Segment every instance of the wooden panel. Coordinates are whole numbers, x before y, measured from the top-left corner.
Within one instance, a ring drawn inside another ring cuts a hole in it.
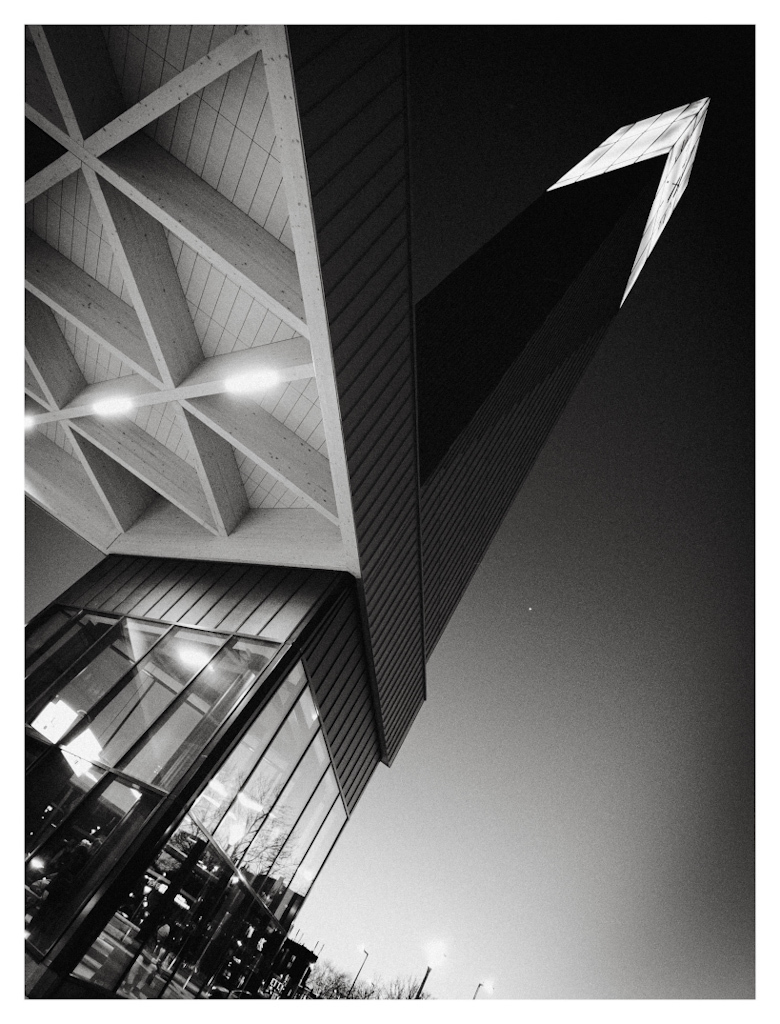
[[[106,154],[94,167],[116,187],[162,222],[165,226],[252,294],[303,335],[307,333],[294,253],[252,220],[195,174],[151,140],[139,135]]]
[[[156,497],[156,493],[141,480],[127,470],[112,458],[83,438],[71,431],[72,444],[76,447],[83,466],[111,518],[119,529],[123,531],[129,528],[146,510]]]
[[[233,531],[249,509],[246,491],[236,464],[235,454],[232,446],[184,409],[180,412],[185,420],[191,441],[198,458],[197,470],[212,516],[222,532],[227,536]]]
[[[193,324],[163,227],[160,223],[89,169],[84,171],[92,196],[120,266],[142,329],[154,357],[158,376],[167,385],[176,386],[203,361],[203,353]]]
[[[153,383],[159,383],[157,369],[145,339],[137,316],[132,307],[123,302],[114,294],[30,232],[26,236],[25,286],[42,301],[98,342],[106,346],[121,359]]]
[[[226,395],[213,395],[187,401],[184,406],[247,456],[278,478],[288,487],[336,523],[335,504],[328,460],[275,418],[253,402]]]
[[[62,449],[37,431],[26,440],[25,451],[26,467],[25,490],[31,497],[72,530],[98,548],[105,551],[119,531],[109,517],[96,494],[89,478],[79,463],[73,458],[63,458]]]
[[[97,26],[81,25],[33,26],[33,37],[52,86],[61,112],[71,135],[80,140],[85,139],[121,113],[124,107],[102,33]]]
[[[209,530],[215,528],[195,470],[187,463],[131,421],[124,419],[109,422],[83,417],[72,422],[72,428],[77,431],[153,489]]]
[[[62,334],[50,308],[26,290],[25,295],[25,347],[30,367],[47,401],[56,408],[62,408],[85,387],[86,382]]]

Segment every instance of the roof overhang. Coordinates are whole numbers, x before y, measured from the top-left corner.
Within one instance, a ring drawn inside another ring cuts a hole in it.
[[[285,28],[260,26],[152,26],[144,37],[118,27],[31,26],[26,45],[26,117],[64,151],[27,179],[26,315],[27,491],[41,505],[101,551],[304,566],[360,572],[351,494],[315,228]]]

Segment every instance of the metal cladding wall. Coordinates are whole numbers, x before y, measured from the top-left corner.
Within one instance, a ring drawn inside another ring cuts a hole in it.
[[[225,633],[239,633],[266,638],[281,643],[289,639],[340,575],[334,572],[198,561],[186,561],[116,555],[107,557],[59,598],[57,602],[94,610],[148,618]]]
[[[381,756],[357,596],[353,584],[346,587],[301,642],[304,661],[309,677],[312,681],[331,755],[348,809],[352,810],[380,760]]]
[[[404,32],[396,27],[290,27],[289,40],[317,233],[352,493],[361,570],[362,598],[373,659],[384,759],[391,762],[425,697],[425,684],[414,368],[409,248]]]
[[[224,633],[241,633],[283,643],[291,639],[301,652],[321,715],[323,728],[348,811],[353,809],[381,756],[355,581],[346,574],[327,571],[120,556],[108,556],[61,596],[57,603],[104,612],[149,618]]]
[[[619,306],[655,190],[653,170],[645,168],[636,178],[638,187],[617,223],[529,339],[524,338],[522,350],[421,488],[421,508],[424,561],[426,655],[430,656],[512,502]],[[469,262],[475,291],[478,295],[480,276],[493,277],[502,271],[492,259],[511,260],[511,254],[486,248]],[[487,312],[483,328],[486,333],[497,330],[518,299],[508,288],[503,307]],[[448,316],[447,288],[432,294],[437,303],[428,315]]]

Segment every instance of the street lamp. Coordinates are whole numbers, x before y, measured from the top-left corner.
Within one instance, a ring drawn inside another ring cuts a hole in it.
[[[433,967],[442,964],[447,955],[441,942],[429,943],[426,948],[429,964],[414,999],[421,999],[423,990],[428,977]]]
[[[493,989],[492,987],[492,983],[488,982],[479,982],[474,994],[473,999],[476,1000],[479,992],[480,988],[484,988],[488,994],[492,994]]]
[[[346,998],[349,998],[353,990],[361,972],[364,966],[368,956],[368,952],[365,948],[361,946],[359,950],[364,953],[364,958],[358,971],[347,994]]]

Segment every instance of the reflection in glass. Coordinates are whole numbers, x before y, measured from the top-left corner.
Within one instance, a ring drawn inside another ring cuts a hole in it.
[[[29,670],[37,659],[36,656],[40,650],[57,631],[71,621],[74,613],[61,608],[53,608],[46,617],[33,628],[27,630],[25,640],[25,660],[26,666]]]
[[[47,688],[65,674],[61,685],[76,674],[83,665],[82,658],[93,647],[93,655],[109,645],[116,632],[112,630],[116,625],[116,620],[105,616],[85,614],[62,634],[52,645],[32,660],[26,676],[26,702],[32,718],[44,707]]]
[[[199,822],[211,833],[216,828],[226,809],[243,785],[305,683],[305,676],[301,667],[297,665],[287,676],[269,702],[242,738],[229,758],[212,779],[195,804]],[[261,803],[250,787],[245,793],[240,805],[252,809],[252,802]]]
[[[247,872],[257,877],[266,873],[274,862],[282,869],[286,855],[281,855],[287,839],[301,812],[317,786],[329,762],[327,751],[324,740],[320,732],[312,742],[291,778],[266,814],[257,811],[256,818],[257,824],[250,842],[246,844],[246,834],[242,840],[245,850],[238,863]]]
[[[274,912],[285,928],[291,923],[312,885],[346,821],[346,812],[339,798],[332,807],[323,825],[306,853],[288,887],[273,908]]]
[[[156,798],[122,782],[108,778],[95,786],[78,807],[47,839],[26,863],[26,926],[31,944],[42,952],[47,950],[57,936],[105,875],[112,864],[112,855],[120,849],[127,836],[138,828],[156,803]]]
[[[338,795],[338,788],[333,770],[329,769],[320,782],[276,859],[269,869],[269,876],[263,884],[263,889],[269,896],[269,906],[273,909],[281,895],[288,886],[319,829]]]
[[[71,756],[65,756],[56,748],[50,750],[28,777],[26,786],[25,827],[25,854],[26,858],[54,830],[60,827],[69,814],[81,800],[104,775],[103,771],[90,763]]]
[[[295,706],[275,736],[270,746],[230,806],[215,833],[215,840],[235,863],[241,864],[248,849],[256,839],[270,809],[282,790],[318,726],[316,711],[308,690],[304,690]],[[196,805],[197,812],[211,801],[216,812],[229,798],[230,789],[221,794],[219,788],[208,787],[204,797]]]
[[[168,998],[198,998],[227,989],[245,988],[261,966],[263,947],[276,930],[268,914],[234,869],[221,857],[188,817],[129,889],[124,901],[73,973],[95,985],[131,999]]]
[[[224,642],[224,638],[182,629],[174,629],[159,641],[122,682],[121,686],[114,690],[107,683],[104,670],[96,683],[102,699],[91,704],[93,720],[65,743],[66,749],[79,756],[97,759],[112,767],[133,746],[206,664]],[[97,665],[94,661],[85,672]]]
[[[128,774],[167,789],[179,780],[242,696],[254,685],[278,650],[275,646],[256,641],[234,640],[206,666],[189,686],[171,710],[147,737],[141,748],[124,763],[123,768]]]

